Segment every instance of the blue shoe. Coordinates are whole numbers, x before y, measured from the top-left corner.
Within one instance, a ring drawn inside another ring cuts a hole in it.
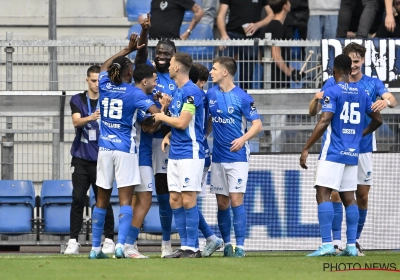
[[[202,257],[210,257],[212,254],[223,246],[223,242],[222,239],[218,238],[214,241],[207,241],[205,246],[202,252],[201,253]]]
[[[236,247],[235,250],[234,258],[235,257],[239,258],[241,257],[245,257],[245,255],[246,255],[244,250],[240,248]]]
[[[356,247],[357,246],[352,246],[346,245],[345,251],[344,249],[340,254],[337,254],[337,256],[349,256],[354,257],[358,256],[358,251]]]
[[[231,244],[227,244],[224,249],[224,257],[234,257],[233,246]]]
[[[89,254],[89,259],[108,259],[109,257],[101,251],[99,253],[95,252],[97,251],[91,250]]]
[[[121,258],[125,258],[124,252],[122,247],[117,247],[115,250],[115,257],[119,259]]]
[[[321,245],[318,250],[317,250],[312,253],[307,255],[307,257],[311,257],[326,256],[332,256],[336,255],[336,251],[333,245],[331,244],[324,244],[326,245]]]

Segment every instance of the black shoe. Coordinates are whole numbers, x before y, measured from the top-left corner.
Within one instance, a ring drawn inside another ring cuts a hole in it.
[[[181,249],[179,249],[175,250],[171,255],[164,256],[164,258],[181,258],[181,257],[185,252],[185,251]]]
[[[362,251],[364,250],[357,241],[356,243],[356,247],[358,254],[358,256],[365,256],[365,253]]]
[[[188,250],[185,250],[183,254],[179,257],[182,258],[201,258],[201,252],[199,251],[195,252],[191,250],[187,249]]]

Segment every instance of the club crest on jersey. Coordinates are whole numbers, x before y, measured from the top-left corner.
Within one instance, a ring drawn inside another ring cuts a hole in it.
[[[161,10],[164,10],[166,7],[167,9],[168,3],[167,1],[163,1],[160,3],[160,6]]]
[[[169,84],[169,88],[171,91],[175,89],[175,85],[173,84]]]
[[[324,103],[327,104],[330,102],[330,97],[329,96],[325,96],[324,99]]]
[[[177,108],[180,108],[181,106],[181,102],[179,101],[178,100],[176,104]]]
[[[194,104],[194,97],[192,96],[188,96],[187,101],[188,104]]]
[[[228,113],[231,114],[234,112],[234,108],[231,106],[229,106],[228,109]]]
[[[152,189],[152,183],[149,183],[148,186],[149,189]]]

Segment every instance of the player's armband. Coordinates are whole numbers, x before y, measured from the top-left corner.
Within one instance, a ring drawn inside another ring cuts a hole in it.
[[[196,108],[194,104],[192,104],[184,103],[183,108],[182,106],[182,111],[187,111],[191,113],[193,115],[195,114]]]

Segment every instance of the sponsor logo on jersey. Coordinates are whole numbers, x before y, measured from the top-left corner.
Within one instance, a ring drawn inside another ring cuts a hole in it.
[[[231,114],[234,112],[234,108],[231,106],[229,106],[228,109],[228,113]]]
[[[210,105],[209,106],[210,108],[214,106],[217,102],[217,100],[210,100],[209,103]]]
[[[358,153],[353,152],[357,149],[353,148],[348,148],[344,151],[340,151],[340,154],[343,155],[355,157],[358,157]]]
[[[212,122],[226,124],[235,124],[235,120],[232,118],[226,118],[216,117],[212,117]]]
[[[332,104],[324,104],[323,103],[322,108],[332,108]]]
[[[108,83],[107,82],[106,87],[109,91],[126,91],[126,87],[120,87],[110,84],[112,83]]]
[[[102,140],[109,141],[113,143],[120,143],[122,142],[121,139],[117,138],[117,136],[115,135],[109,135],[103,136],[102,134],[101,138]]]

